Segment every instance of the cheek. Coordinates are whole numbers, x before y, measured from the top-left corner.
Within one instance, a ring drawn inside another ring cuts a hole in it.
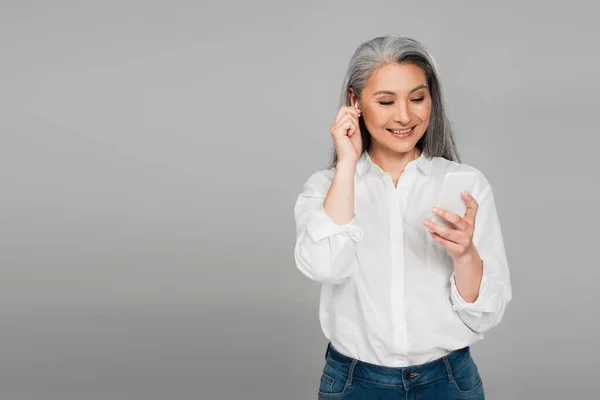
[[[431,113],[431,109],[432,109],[431,105],[431,101],[428,102],[420,105],[419,105],[416,110],[416,114],[418,115],[420,119],[425,120],[429,120]]]
[[[383,109],[375,109],[371,111],[368,115],[365,120],[365,124],[370,125],[374,127],[380,127],[384,126],[389,123],[389,121],[393,116],[393,110],[387,109]]]

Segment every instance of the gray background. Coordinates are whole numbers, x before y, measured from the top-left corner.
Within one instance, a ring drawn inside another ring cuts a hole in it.
[[[315,399],[326,343],[318,322],[318,287],[295,268],[293,204],[308,176],[326,166],[332,146],[328,131],[338,108],[339,93],[349,58],[358,44],[379,35],[408,34],[424,43],[439,64],[463,162],[483,170],[494,188],[511,270],[514,296],[503,321],[472,348],[490,399],[597,398],[597,336],[598,220],[595,197],[598,94],[597,10],[578,2],[427,2],[339,1],[335,2],[53,1],[2,1],[0,11],[0,235],[0,398],[5,399]]]

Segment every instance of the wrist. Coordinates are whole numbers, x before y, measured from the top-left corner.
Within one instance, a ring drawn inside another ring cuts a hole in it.
[[[337,161],[337,165],[348,166],[355,166],[358,160],[357,159],[347,158],[343,158],[345,159],[340,159]]]
[[[337,162],[336,166],[336,170],[337,172],[354,174],[357,162],[357,160],[341,160]]]
[[[469,265],[473,265],[476,263],[480,263],[481,261],[480,257],[475,247],[473,246],[469,251],[464,254],[453,259],[455,266]]]

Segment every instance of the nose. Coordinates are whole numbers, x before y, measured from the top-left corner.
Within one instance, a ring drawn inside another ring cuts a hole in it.
[[[410,116],[407,103],[403,101],[396,101],[397,105],[398,105],[395,110],[394,117],[394,121],[397,122],[401,123],[403,125],[407,125],[410,121]]]

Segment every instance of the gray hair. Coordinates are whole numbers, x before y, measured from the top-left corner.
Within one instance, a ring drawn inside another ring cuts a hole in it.
[[[416,145],[426,156],[431,157],[439,156],[452,161],[460,162],[460,158],[457,150],[449,117],[446,110],[440,77],[434,59],[420,42],[408,37],[407,36],[392,36],[377,37],[361,44],[356,50],[350,61],[341,95],[341,106],[350,106],[349,88],[352,88],[359,100],[370,76],[377,70],[390,63],[411,64],[420,67],[425,73],[432,101],[432,107],[429,123],[425,133]],[[371,137],[364,123],[363,118],[359,118],[363,152],[369,149],[371,142]],[[333,168],[337,163],[337,156],[334,146],[331,165]]]

